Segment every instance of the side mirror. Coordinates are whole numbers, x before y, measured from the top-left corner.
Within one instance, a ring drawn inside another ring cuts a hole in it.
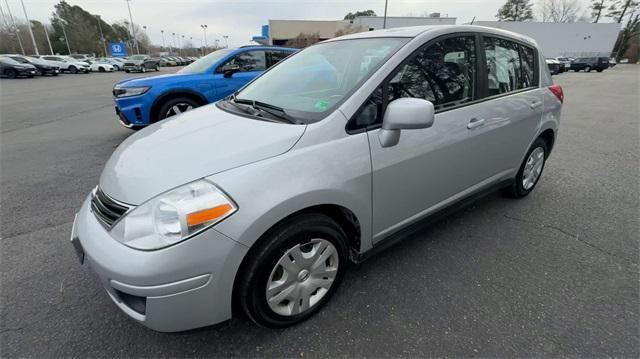
[[[225,79],[226,78],[231,78],[233,74],[240,71],[240,66],[236,64],[228,64],[224,66],[222,70]]]
[[[423,99],[413,98],[401,98],[395,100],[388,104],[383,118],[382,127],[379,133],[379,139],[382,147],[388,147],[395,146],[399,142],[401,130],[430,128],[433,124],[435,111],[434,106],[431,102]]]

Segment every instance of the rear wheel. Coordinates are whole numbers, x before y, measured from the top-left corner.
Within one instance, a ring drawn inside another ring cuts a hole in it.
[[[125,70],[126,73],[130,73],[130,70],[126,69]]]
[[[548,153],[547,143],[542,138],[538,138],[531,146],[516,176],[514,183],[505,189],[505,193],[509,196],[515,198],[521,198],[527,196],[535,187],[542,174]]]
[[[597,69],[596,71],[600,73],[601,72],[603,72],[603,69]]]
[[[69,72],[73,74],[75,74],[79,71],[78,70],[75,66],[70,66],[68,69]]]
[[[155,70],[156,72],[160,71],[160,67],[157,63],[155,66]]]
[[[177,97],[167,101],[163,104],[158,112],[158,116],[156,122],[164,119],[170,117],[189,111],[200,106],[197,102],[189,98],[185,97]]]
[[[142,73],[146,73],[146,69],[145,65],[142,65],[141,67],[141,71]]]
[[[331,297],[339,285],[348,262],[346,236],[341,227],[329,217],[321,214],[310,213],[293,217],[283,222],[268,233],[266,238],[249,254],[238,279],[239,284],[236,293],[240,306],[248,317],[258,324],[271,328],[285,327],[301,322],[316,313]]]

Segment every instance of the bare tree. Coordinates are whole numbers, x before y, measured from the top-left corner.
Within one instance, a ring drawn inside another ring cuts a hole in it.
[[[311,45],[320,41],[319,33],[300,33],[296,38],[288,40],[284,46],[295,48],[303,48]]]
[[[349,25],[344,28],[337,31],[334,35],[336,37],[342,36],[344,35],[357,33],[367,31],[367,28],[366,28],[362,26],[357,26]]]
[[[592,12],[591,15],[592,16],[594,20],[593,21],[594,23],[598,23],[602,15],[602,11],[606,9],[605,0],[592,0],[592,3],[590,7]]]
[[[539,3],[541,12],[542,22],[554,22],[567,23],[576,22],[580,17],[581,8],[577,0],[543,0]]]

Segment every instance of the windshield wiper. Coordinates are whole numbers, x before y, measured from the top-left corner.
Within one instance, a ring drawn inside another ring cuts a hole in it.
[[[294,117],[290,115],[282,108],[277,106],[254,100],[242,99],[237,98],[235,92],[231,97],[232,101],[237,104],[242,104],[251,106],[253,109],[261,111],[267,113],[272,116],[290,123],[293,124],[298,124],[298,121]]]

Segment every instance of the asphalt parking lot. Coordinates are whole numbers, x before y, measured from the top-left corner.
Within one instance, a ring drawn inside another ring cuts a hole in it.
[[[564,87],[566,98],[559,138],[536,191],[524,200],[513,200],[494,194],[417,233],[407,240],[357,266],[352,267],[335,297],[319,314],[303,324],[283,330],[263,329],[241,318],[220,325],[182,333],[164,334],[148,330],[117,310],[87,266],[80,266],[68,241],[73,217],[86,195],[97,184],[101,169],[116,146],[132,133],[117,123],[109,90],[118,79],[136,75],[126,73],[75,75],[27,80],[0,80],[1,278],[0,357],[179,357],[196,356],[353,357],[367,356],[532,357],[537,356],[640,357],[640,275],[639,271],[640,201],[640,93],[640,66],[621,65],[601,73],[565,73],[553,78]]]

